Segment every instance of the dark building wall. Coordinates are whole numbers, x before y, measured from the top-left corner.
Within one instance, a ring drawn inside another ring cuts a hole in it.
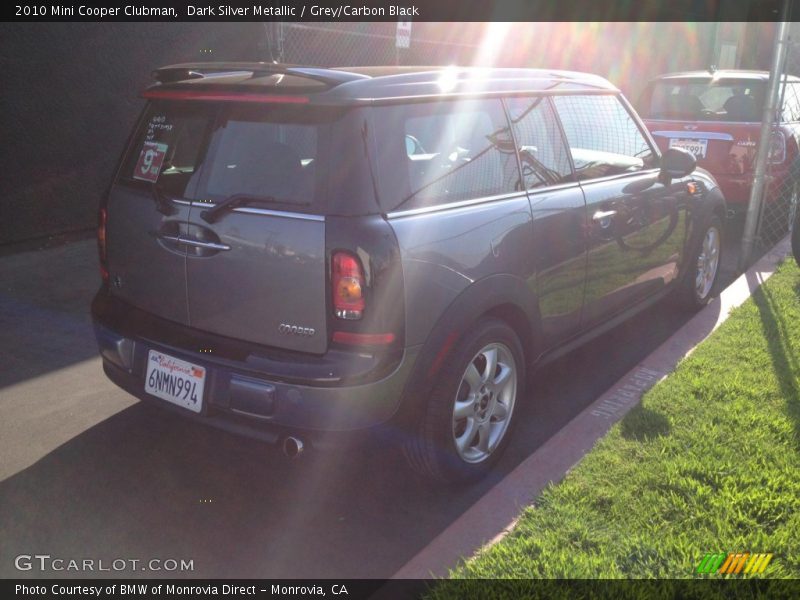
[[[100,194],[109,182],[113,169],[142,104],[137,94],[149,83],[151,69],[162,64],[192,60],[261,58],[264,36],[262,24],[180,23],[135,23],[7,24],[0,24],[0,71],[3,80],[0,90],[0,165],[4,165],[0,179],[0,244],[92,227]],[[213,48],[213,55],[202,51]]]

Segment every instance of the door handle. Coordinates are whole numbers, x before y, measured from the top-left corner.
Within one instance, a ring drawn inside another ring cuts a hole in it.
[[[609,220],[613,217],[617,215],[617,210],[609,210],[607,211],[596,211],[592,218],[595,221],[602,221]]]
[[[594,222],[598,223],[599,227],[604,230],[609,229],[612,223],[612,218],[617,215],[617,210],[608,210],[604,211],[598,210],[593,214],[592,219]]]
[[[231,249],[230,245],[212,242],[206,242],[190,238],[186,238],[181,236],[172,236],[163,234],[159,234],[158,237],[163,240],[173,242],[179,244],[220,251],[227,251]]]

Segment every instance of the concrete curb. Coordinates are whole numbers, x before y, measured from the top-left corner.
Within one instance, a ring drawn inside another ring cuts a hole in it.
[[[694,348],[726,320],[731,310],[740,305],[774,273],[779,262],[792,252],[788,235],[680,329],[525,460],[465,512],[391,577],[398,579],[443,577],[463,559],[473,555],[483,547],[497,542],[513,528],[523,509],[531,504],[549,483],[559,481],[594,445],[608,430],[639,402],[644,393],[674,370],[680,360],[692,352]]]

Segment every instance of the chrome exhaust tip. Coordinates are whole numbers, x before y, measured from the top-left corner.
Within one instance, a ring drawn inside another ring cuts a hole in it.
[[[292,436],[288,436],[283,440],[282,447],[283,454],[291,459],[295,458],[303,452],[304,448],[303,442],[299,439]]]

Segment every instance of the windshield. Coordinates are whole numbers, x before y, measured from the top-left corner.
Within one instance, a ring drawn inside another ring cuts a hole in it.
[[[248,195],[289,207],[321,206],[324,186],[318,185],[321,160],[325,155],[331,124],[337,116],[332,111],[274,105],[214,104],[198,102],[151,102],[129,151],[121,173],[122,182],[137,187],[155,186],[174,197],[218,203],[236,194]]]
[[[744,122],[761,121],[765,92],[765,85],[763,81],[748,79],[670,79],[657,82],[651,86],[644,96],[644,105],[641,112],[645,118],[702,121]]]

